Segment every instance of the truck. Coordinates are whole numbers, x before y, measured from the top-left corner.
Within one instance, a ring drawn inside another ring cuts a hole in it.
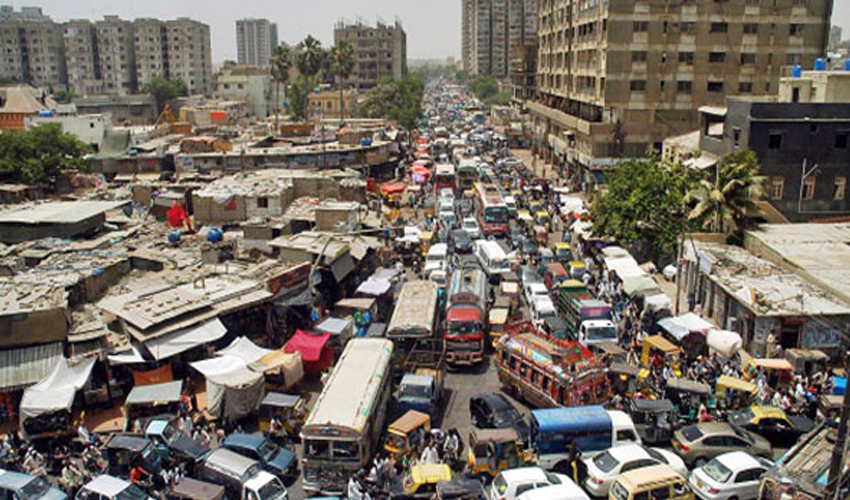
[[[436,284],[430,281],[420,280],[413,280],[404,284],[398,298],[397,304],[390,320],[387,330],[387,337],[392,340],[419,339],[433,338],[435,333],[435,326],[437,314],[438,294],[438,289]]]
[[[617,341],[617,327],[612,321],[612,306],[606,302],[592,298],[583,284],[573,280],[567,280],[559,286],[557,292],[556,305],[558,312],[567,324],[567,332],[571,340],[576,340],[587,346],[593,345],[605,341]]]
[[[403,413],[409,410],[413,410],[428,414],[433,419],[438,413],[442,402],[446,365],[443,347],[439,341],[418,341],[410,351],[403,362],[403,373],[396,398],[399,410]]]
[[[459,269],[453,273],[447,296],[447,306],[444,335],[447,362],[452,365],[471,365],[479,363],[483,360],[484,348],[485,326],[488,316],[488,305],[486,293],[487,277],[481,269]]]

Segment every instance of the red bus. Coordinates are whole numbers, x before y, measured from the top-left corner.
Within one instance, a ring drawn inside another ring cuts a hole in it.
[[[435,190],[438,195],[442,189],[449,188],[455,193],[456,187],[456,171],[454,165],[450,164],[437,164],[435,170]]]
[[[508,222],[509,215],[508,208],[498,188],[494,184],[480,183],[475,183],[475,209],[477,219],[481,228],[482,234],[486,236],[493,235],[507,235],[509,225]]]

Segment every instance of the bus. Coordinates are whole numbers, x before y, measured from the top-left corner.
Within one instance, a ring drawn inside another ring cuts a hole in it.
[[[497,235],[507,235],[508,229],[508,219],[509,215],[507,206],[498,188],[494,184],[482,183],[475,183],[475,210],[477,218],[484,236]]]
[[[435,192],[439,194],[442,189],[449,188],[454,192],[456,189],[456,173],[454,165],[450,164],[437,164],[435,170]]]
[[[301,431],[303,479],[303,489],[310,493],[320,493],[324,495],[344,495],[349,478],[368,465],[380,442],[392,390],[391,364],[393,345],[391,340],[376,338],[358,338],[350,340],[344,350]]]
[[[468,158],[464,157],[458,161],[457,170],[457,180],[459,188],[463,191],[469,190],[473,190],[475,182],[480,178],[478,163],[474,158]]]
[[[453,273],[448,291],[448,301],[444,334],[447,362],[453,365],[472,365],[482,361],[484,352],[484,329],[487,318],[488,306],[486,293],[487,277],[481,269],[458,269]]]

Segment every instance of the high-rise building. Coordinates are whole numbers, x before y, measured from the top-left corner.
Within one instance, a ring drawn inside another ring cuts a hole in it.
[[[462,36],[461,59],[462,70],[469,71],[471,58],[472,56],[471,51],[472,45],[470,37],[471,37],[471,26],[472,20],[471,9],[473,5],[473,0],[462,0],[462,10],[461,14],[462,20]]]
[[[391,25],[379,22],[373,27],[360,23],[350,24],[340,22],[335,26],[334,39],[335,44],[345,41],[353,47],[355,54],[355,64],[353,73],[346,83],[360,90],[369,89],[377,85],[380,79],[387,77],[395,79],[404,79],[407,75],[407,54],[406,33],[398,21]]]
[[[2,6],[0,12],[0,76],[20,82],[30,83],[36,86],[54,85],[61,88],[66,84],[65,57],[62,30],[47,16],[43,15],[40,8],[24,8],[18,13],[8,6]]]
[[[664,138],[696,129],[699,108],[706,105],[723,106],[727,94],[759,95],[776,94],[782,66],[799,64],[809,68],[826,51],[832,0],[776,0],[771,2],[744,0],[666,3],[629,0],[541,0],[539,15],[538,88],[541,102],[527,104],[535,122],[535,147],[558,165],[564,165],[574,181],[592,186],[603,170],[621,158],[640,157],[652,149],[659,150]]]
[[[236,27],[238,58],[238,64],[243,65],[268,66],[271,58],[278,45],[278,28],[276,23],[272,23],[267,19],[246,18],[236,21]]]
[[[168,54],[168,37],[165,23],[157,19],[147,18],[141,18],[133,21],[135,36],[134,48],[136,56],[136,76],[138,88],[143,89],[146,84],[156,77],[161,77],[169,75]]]
[[[172,21],[166,21],[167,38],[168,70],[169,77],[182,79],[186,84],[190,94],[197,94],[210,95],[213,90],[210,29],[208,25],[188,18],[180,18]]]
[[[537,0],[465,0],[462,11],[464,36],[462,46],[465,68],[474,76],[490,76],[496,78],[503,78],[509,75],[512,48],[536,44],[538,16]]]
[[[64,42],[66,50],[66,58],[68,78],[68,87],[81,96],[102,94],[104,92],[99,53],[97,32],[94,24],[88,20],[72,20],[64,24]]]
[[[128,95],[137,91],[135,40],[133,21],[121,20],[118,16],[110,15],[99,21],[95,22],[101,77],[103,81],[103,91],[108,94],[117,95]]]

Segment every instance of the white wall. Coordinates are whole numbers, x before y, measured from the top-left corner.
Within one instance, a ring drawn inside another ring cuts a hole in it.
[[[89,115],[69,116],[39,117],[27,117],[25,123],[27,128],[50,124],[59,124],[63,132],[72,134],[84,142],[100,148],[106,131],[112,129],[111,117],[107,114],[93,114]]]

